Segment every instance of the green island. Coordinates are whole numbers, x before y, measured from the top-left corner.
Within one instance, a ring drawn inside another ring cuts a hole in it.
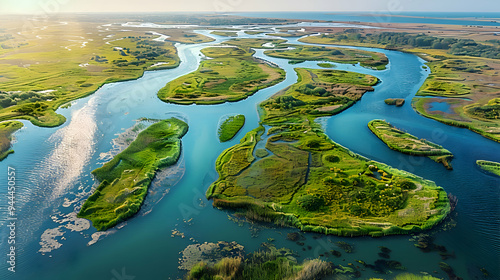
[[[237,38],[226,41],[221,44],[225,45],[236,46],[241,48],[247,51],[247,52],[251,52],[251,48],[263,49],[282,48],[286,48],[286,45],[282,45],[287,41],[283,39],[276,39],[248,38]]]
[[[196,71],[181,77],[170,82],[158,92],[158,97],[165,102],[170,102],[180,104],[214,104],[238,101],[247,97],[259,90],[276,84],[284,79],[285,71],[265,61],[257,59],[253,57],[254,51],[246,51],[237,47],[209,47],[202,50],[202,54],[212,58],[201,62],[199,67]]]
[[[396,128],[386,121],[380,120],[373,120],[367,124],[369,129],[392,150],[398,151],[406,154],[418,156],[426,156],[435,161],[444,165],[447,169],[451,170],[452,168],[450,162],[453,157],[452,153],[440,146],[424,139],[420,139],[408,133],[406,133]]]
[[[500,176],[500,163],[491,161],[482,160],[478,160],[477,159],[476,164],[482,169],[498,176]]]
[[[319,67],[326,68],[334,68],[336,67],[335,64],[329,63],[319,63],[317,64]]]
[[[23,127],[22,123],[18,121],[9,121],[5,122],[1,122],[0,125],[0,162],[10,154],[15,152],[11,148],[12,134]]]
[[[245,116],[240,114],[239,115],[231,116],[226,119],[221,123],[219,128],[218,130],[218,134],[220,142],[226,142],[232,139],[241,129],[245,123]]]
[[[228,37],[238,37],[237,32],[235,31],[212,31],[210,34],[221,36]]]
[[[321,44],[335,44],[374,47],[399,50],[416,54],[427,61],[426,65],[432,71],[412,101],[413,108],[420,114],[449,125],[466,128],[494,141],[500,142],[500,111],[498,75],[500,68],[499,45],[493,40],[478,42],[469,38],[457,38],[430,36],[422,33],[414,34],[399,32],[378,32],[368,33],[357,30],[351,30],[347,32],[310,36],[300,39],[301,42]],[[432,111],[430,104],[438,101],[447,103],[450,107],[450,112]]]
[[[92,94],[104,84],[120,81],[136,79],[142,76],[146,70],[173,68],[179,66],[179,60],[176,49],[171,42],[154,41],[158,35],[147,35],[143,32],[137,31],[124,31],[115,27],[110,27],[107,31],[93,33],[88,31],[96,30],[90,21],[65,25],[55,24],[54,27],[39,32],[37,37],[17,34],[2,43],[0,62],[2,73],[0,77],[0,120],[25,119],[30,120],[34,125],[52,127],[65,123],[65,117],[54,112],[57,108],[73,100]],[[83,34],[82,39],[69,40],[66,38],[81,36],[69,36]],[[113,40],[105,41],[102,36],[112,36]]]
[[[445,191],[434,183],[411,174],[362,157],[335,143],[324,133],[320,125],[313,120],[317,117],[334,115],[347,108],[362,97],[377,81],[375,77],[344,71],[303,69],[297,68],[298,82],[260,104],[261,126],[247,133],[238,144],[226,150],[218,158],[215,165],[220,178],[210,186],[206,194],[216,207],[230,209],[250,219],[297,227],[302,230],[344,236],[355,236],[364,235],[379,236],[408,233],[429,229],[442,220],[450,211],[449,201]],[[264,141],[268,155],[257,159],[254,154],[258,141]]]
[[[256,35],[264,33],[264,31],[252,31],[246,30],[248,31],[244,31],[245,34],[252,35]]]
[[[389,99],[385,99],[384,102],[388,105],[394,105],[399,107],[404,105],[405,101],[405,99],[399,98],[387,98]]]
[[[137,138],[124,150],[103,166],[92,171],[92,173],[100,183],[92,195],[86,200],[77,217],[88,219],[98,231],[104,231],[131,217],[138,212],[147,194],[149,186],[158,169],[175,164],[179,159],[181,152],[181,142],[180,138],[184,136],[188,129],[188,124],[176,118],[170,118],[153,124],[138,134]]]
[[[270,50],[265,52],[266,55],[273,57],[295,60],[332,61],[330,62],[342,63],[355,64],[359,62],[361,66],[374,68],[380,70],[385,69],[388,63],[388,59],[384,54],[359,50],[341,48],[323,47],[318,47],[295,45],[288,45],[294,49],[280,50]]]

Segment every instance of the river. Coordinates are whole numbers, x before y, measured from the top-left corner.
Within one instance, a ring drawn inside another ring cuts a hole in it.
[[[378,246],[386,246],[392,250],[391,256],[414,273],[439,271],[438,277],[447,276],[437,267],[442,258],[435,252],[425,254],[415,247],[409,236],[344,238],[306,233],[306,243],[312,248],[304,253],[299,246],[285,239],[286,234],[297,229],[261,227],[257,225],[239,224],[229,220],[226,212],[213,208],[204,195],[207,188],[216,179],[215,160],[221,152],[237,143],[245,133],[258,126],[257,104],[297,81],[296,67],[318,68],[317,62],[307,62],[296,65],[287,64],[287,60],[268,57],[259,49],[255,56],[277,63],[287,74],[285,81],[257,93],[242,101],[217,105],[179,105],[164,103],[157,98],[156,92],[169,81],[197,69],[201,58],[200,49],[228,39],[210,34],[216,42],[197,45],[177,45],[182,63],[178,68],[148,72],[136,80],[105,85],[91,96],[75,101],[71,107],[57,110],[69,120],[63,126],[55,128],[40,128],[24,121],[26,127],[16,134],[15,153],[1,163],[0,182],[7,182],[7,167],[15,167],[17,188],[16,201],[16,274],[7,271],[6,256],[9,246],[6,239],[1,238],[0,251],[3,256],[0,268],[0,279],[117,279],[125,273],[138,279],[176,279],[183,274],[177,270],[179,254],[187,245],[199,242],[235,241],[245,246],[247,253],[257,249],[261,243],[273,237],[277,247],[288,247],[300,253],[299,259],[318,257],[320,253],[334,249],[333,243],[340,240],[355,244],[356,252],[331,261],[344,266],[357,260],[373,263],[377,258]],[[386,70],[378,71],[348,64],[335,64],[337,70],[347,70],[374,75],[383,81],[352,107],[337,115],[319,120],[333,140],[359,154],[432,180],[458,197],[459,202],[450,222],[435,229],[436,243],[446,246],[457,257],[446,260],[462,278],[467,279],[480,274],[478,267],[484,267],[498,280],[500,257],[500,190],[498,178],[484,173],[474,165],[477,159],[500,161],[499,144],[470,131],[445,125],[418,115],[410,106],[411,100],[429,73],[422,66],[424,61],[414,55],[393,51],[365,48],[356,48],[386,53],[390,63]],[[74,219],[75,207],[85,200],[95,183],[90,171],[102,165],[101,155],[113,150],[112,140],[142,117],[160,119],[178,116],[188,121],[189,131],[183,138],[183,154],[179,166],[186,172],[177,184],[163,185],[157,190],[166,196],[148,196],[146,203],[149,208],[89,246],[95,231],[82,221]],[[428,159],[406,156],[389,149],[368,130],[367,123],[374,118],[384,119],[416,136],[430,140],[443,146],[454,154],[453,171],[446,170],[443,166]],[[246,115],[246,125],[232,141],[219,143],[216,132],[219,120],[227,114]],[[0,236],[8,236],[5,189],[1,188],[1,204]],[[407,99],[403,107],[388,106],[383,101],[389,97]],[[247,35],[240,32],[240,36],[262,39],[266,35]],[[362,278],[377,276],[367,269]],[[174,229],[185,236],[172,235]],[[209,31],[198,31],[208,36]]]

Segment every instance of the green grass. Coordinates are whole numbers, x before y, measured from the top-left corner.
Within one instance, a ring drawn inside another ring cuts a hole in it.
[[[265,149],[256,149],[255,151],[255,155],[259,158],[263,158],[269,155],[269,152]]]
[[[424,69],[428,68],[432,71],[413,100],[412,105],[417,112],[424,116],[449,125],[466,128],[496,142],[500,142],[500,135],[499,108],[495,105],[490,107],[488,100],[499,91],[490,85],[496,83],[498,71],[500,70],[498,59],[487,59],[482,52],[476,53],[472,51],[475,47],[481,49],[481,44],[465,48],[471,48],[460,55],[449,54],[455,52],[453,45],[449,50],[443,49],[434,49],[427,47],[418,47],[415,41],[407,41],[414,36],[440,41],[444,39],[430,36],[392,32],[372,33],[374,34],[344,33],[304,37],[299,40],[303,42],[319,44],[336,44],[383,48],[398,49],[415,54],[428,61]],[[428,110],[428,105],[432,100],[417,97],[426,95],[448,98],[446,102],[454,104],[452,113],[436,113]],[[454,97],[469,98],[473,101],[459,99]],[[456,38],[445,38],[449,41],[456,41]],[[479,56],[483,57],[472,57],[465,54]],[[460,39],[469,39],[462,36]]]
[[[482,106],[479,104],[475,104],[468,106],[464,109],[466,114],[472,116],[470,117],[488,120],[492,120],[492,121],[500,119],[500,98],[495,98],[493,99],[492,99],[486,104]]]
[[[245,123],[245,116],[243,115],[234,115],[236,116],[231,116],[222,122],[218,130],[218,134],[220,142],[225,142],[231,140],[241,129]]]
[[[319,259],[307,260],[300,264],[296,260],[292,251],[285,248],[278,249],[271,245],[264,243],[260,250],[245,255],[244,258],[236,257],[227,257],[220,260],[216,263],[212,265],[202,261],[196,265],[187,273],[186,278],[191,280],[200,279],[215,279],[252,280],[296,279],[322,279],[326,276],[334,273],[334,265],[325,261]]]
[[[412,107],[420,114],[424,116],[441,122],[445,124],[468,129],[496,142],[500,142],[500,123],[495,120],[486,120],[479,118],[472,118],[466,111],[470,108],[478,106],[477,104],[471,104],[467,102],[469,105],[460,106],[465,102],[462,100],[450,99],[447,103],[456,106],[453,114],[444,114],[439,112],[429,111],[429,103],[433,102],[433,98],[414,98],[412,101]]]
[[[181,137],[188,131],[188,126],[184,121],[173,118],[154,123],[139,134],[135,140],[124,150],[100,168],[95,169],[92,173],[100,183],[94,193],[86,200],[77,216],[90,220],[95,228],[100,231],[108,229],[136,214],[139,210],[147,193],[149,186],[155,175],[157,170],[176,163],[180,156],[181,150]]]
[[[243,49],[248,52],[251,52],[251,48],[263,49],[278,48],[286,48],[286,45],[281,45],[287,41],[283,39],[273,39],[255,38],[249,39],[251,38],[236,38],[221,43],[225,45],[236,46]],[[272,44],[270,45],[263,46],[266,44]]]
[[[265,54],[274,57],[296,60],[331,61],[331,62],[355,64],[359,62],[363,66],[383,70],[388,63],[388,59],[384,54],[359,50],[327,47],[316,47],[293,45],[294,49],[280,50],[270,50],[265,52]]]
[[[211,34],[218,35],[218,36],[231,37],[236,37],[238,36],[236,31],[212,31]]]
[[[307,60],[290,60],[289,59],[288,64],[292,64],[293,65],[302,63],[306,61]]]
[[[443,164],[446,168],[451,169],[451,166],[449,162],[453,157],[452,153],[440,146],[424,139],[420,139],[408,133],[406,133],[396,128],[386,121],[380,120],[373,120],[368,123],[369,129],[392,150],[395,150],[406,154],[418,156],[427,156],[434,160]]]
[[[228,47],[224,48],[210,47],[202,50],[203,54],[214,59],[202,61],[198,69],[194,72],[181,77],[170,82],[163,88],[158,93],[159,98],[164,101],[181,104],[214,104],[237,101],[245,98],[259,90],[273,85],[283,80],[286,75],[283,70],[256,59],[252,57],[253,51],[246,51],[237,47]]]
[[[387,98],[389,99],[385,99],[384,102],[388,105],[395,105],[399,107],[403,105],[404,105],[405,101],[405,99],[397,98]]]
[[[6,122],[1,122],[0,125],[0,162],[10,154],[15,152],[11,149],[11,146],[12,134],[23,127],[22,123],[18,121],[8,121]]]
[[[500,163],[496,162],[489,161],[483,160],[478,160],[477,159],[476,164],[482,169],[498,176],[500,176]]]
[[[144,36],[144,32],[115,30],[115,26],[98,33],[93,23],[83,22],[71,22],[67,25],[63,26],[57,23],[46,23],[54,27],[38,31],[39,38],[30,35],[26,36],[15,35],[8,43],[12,48],[1,50],[0,65],[2,72],[0,79],[0,121],[14,119],[26,119],[38,126],[44,126],[51,127],[63,124],[66,119],[61,115],[54,113],[57,108],[73,100],[92,94],[104,84],[119,81],[134,79],[141,77],[146,70],[152,70],[177,67],[179,63],[177,52],[173,44],[169,42],[157,42],[152,40],[158,36]],[[104,36],[114,36],[112,41],[103,40]],[[165,63],[160,66],[151,67],[158,62]],[[51,93],[39,93],[50,89]],[[18,26],[22,26],[22,22],[18,22]],[[122,52],[115,48],[123,48]]]
[[[265,33],[262,31],[245,31],[245,33],[251,35],[255,35]]]
[[[334,64],[330,63],[319,63],[317,64],[319,67],[326,68],[335,68],[336,66]]]
[[[207,191],[207,198],[213,199],[214,206],[234,210],[249,219],[297,227],[303,230],[345,236],[367,235],[378,236],[416,232],[430,228],[443,219],[449,211],[449,204],[445,191],[433,183],[403,171],[396,170],[384,164],[372,161],[355,154],[330,140],[314,120],[317,115],[331,115],[340,112],[355,102],[377,81],[374,77],[343,71],[302,69],[297,70],[299,82],[260,104],[261,123],[269,127],[266,149],[273,153],[262,157],[254,158],[253,153],[263,131],[263,127],[250,132],[236,145],[224,151],[218,158],[215,165],[220,177]],[[350,85],[357,94],[348,94],[330,87],[346,81],[356,82]],[[318,86],[326,90],[315,90]]]

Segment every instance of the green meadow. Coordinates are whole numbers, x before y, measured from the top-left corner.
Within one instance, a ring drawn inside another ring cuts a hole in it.
[[[250,219],[297,227],[303,230],[345,236],[369,235],[378,236],[415,232],[430,228],[443,219],[449,212],[449,203],[446,193],[432,182],[357,155],[332,141],[314,120],[319,115],[332,115],[340,112],[361,98],[378,80],[371,76],[342,71],[302,69],[297,70],[299,78],[297,83],[260,104],[262,125],[270,126],[267,130],[262,126],[250,132],[236,145],[224,151],[218,158],[215,165],[220,177],[207,189],[207,197],[213,200],[214,206],[233,210]],[[257,158],[253,155],[256,145],[265,133],[269,136],[265,144],[267,155],[261,152]],[[350,92],[345,93],[346,84],[350,84]]]
[[[273,85],[283,80],[285,75],[284,71],[265,62],[252,57],[254,51],[246,51],[237,47],[209,47],[202,50],[203,55],[212,58],[201,62],[199,67],[196,71],[181,77],[170,82],[158,92],[158,96],[162,101],[183,104],[213,104],[238,101],[245,98],[259,90]]]
[[[476,164],[482,169],[498,176],[500,176],[500,163],[496,162],[489,161],[483,160],[478,160],[477,159]]]
[[[233,31],[212,31],[211,34],[220,36],[229,37],[238,37],[237,32]]]
[[[116,30],[112,27],[98,34],[94,26],[87,24],[70,24],[65,26],[57,24],[46,30],[40,30],[36,36],[25,34],[21,36],[16,35],[4,42],[0,59],[0,67],[2,71],[0,78],[0,120],[21,119],[26,119],[39,126],[58,126],[65,122],[65,118],[54,111],[62,105],[93,93],[104,84],[125,80],[136,79],[142,76],[144,71],[178,67],[179,59],[173,43],[154,41],[158,36],[154,35],[146,35],[142,32]]]
[[[226,142],[232,139],[241,129],[245,123],[245,116],[240,114],[240,115],[231,116],[224,120],[220,125],[218,131],[219,140],[222,142]]]
[[[147,194],[149,186],[157,171],[162,168],[175,164],[179,159],[181,152],[181,139],[188,130],[188,125],[184,122],[175,118],[171,118],[153,124],[140,133],[134,141],[124,150],[100,168],[95,169],[92,173],[100,183],[92,195],[86,200],[77,216],[90,220],[95,228],[100,231],[106,230],[136,214],[139,210]]]

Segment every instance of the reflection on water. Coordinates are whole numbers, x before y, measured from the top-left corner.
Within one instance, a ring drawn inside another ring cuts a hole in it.
[[[240,102],[207,106],[182,106],[164,103],[158,100],[156,93],[166,82],[196,69],[200,59],[199,52],[203,45],[179,45],[179,54],[183,62],[178,68],[147,73],[139,80],[107,85],[92,96],[79,101],[78,105],[67,110],[69,123],[48,137],[38,139],[47,140],[51,147],[40,146],[40,154],[30,156],[35,162],[24,175],[30,179],[17,201],[22,202],[22,246],[37,247],[22,252],[25,270],[16,275],[17,279],[112,279],[108,271],[128,265],[127,271],[134,270],[135,279],[160,279],[176,274],[178,253],[195,239],[201,242],[236,241],[252,251],[269,237],[275,238],[277,244],[299,251],[302,247],[287,243],[281,234],[289,229],[250,227],[259,229],[260,235],[252,239],[248,228],[239,226],[228,220],[225,212],[205,206],[204,190],[216,179],[215,160],[223,150],[236,144],[245,133],[258,126],[259,120],[256,105],[281,89],[294,83],[297,78],[293,67],[317,67],[316,62],[306,62],[297,66],[290,65],[284,60],[265,56],[261,50],[256,55],[279,65],[287,71],[287,80],[271,88],[262,90]],[[498,201],[491,197],[499,192],[493,180],[474,169],[474,158],[480,156],[491,160],[492,144],[473,133],[440,124],[417,115],[410,107],[397,111],[382,102],[387,97],[407,97],[416,91],[423,80],[420,71],[422,63],[414,56],[383,50],[376,50],[387,54],[391,62],[387,70],[377,71],[354,65],[336,64],[338,70],[348,70],[374,75],[383,79],[374,92],[366,94],[358,103],[339,115],[318,120],[334,140],[371,158],[415,172],[436,182],[459,196],[457,227],[443,234],[447,240],[439,240],[451,250],[456,251],[457,259],[451,261],[460,276],[465,277],[464,263],[471,263],[467,256],[480,257],[491,268],[495,262],[494,254],[480,250],[486,247],[498,250],[498,232],[494,232],[496,219],[489,224],[482,223],[498,211]],[[76,212],[96,184],[89,173],[104,161],[98,155],[112,151],[116,135],[131,127],[142,117],[164,119],[174,115],[188,121],[189,131],[182,140],[182,156],[178,163],[158,173],[137,219],[132,219],[127,227],[120,226],[103,233],[96,233],[85,220],[76,219]],[[447,172],[421,162],[409,161],[409,165],[403,165],[405,157],[391,151],[372,135],[366,126],[367,121],[376,118],[387,118],[413,134],[430,139],[431,127],[438,127],[446,136],[443,145],[451,143],[452,150],[457,156],[454,162],[455,171]],[[358,252],[335,262],[345,265],[358,259],[373,263],[379,245],[390,246],[397,258],[413,272],[438,268],[439,256],[424,255],[404,236],[377,239],[363,238],[352,239],[306,234],[308,239],[306,246],[321,248],[301,253],[303,257],[315,258],[326,248],[329,241],[345,240],[356,244]],[[244,113],[247,120],[238,137],[226,143],[218,143],[216,129],[222,115]],[[471,193],[468,187],[472,176],[482,191]],[[477,146],[475,150],[460,148],[471,139]],[[186,238],[170,238],[172,230],[185,233]],[[85,247],[110,234],[114,235],[95,246]],[[18,153],[7,161],[20,165]],[[30,130],[40,134],[47,130],[29,127],[23,133]],[[37,146],[30,137],[15,145],[26,143]],[[462,240],[473,238],[474,250]],[[481,239],[486,228],[491,239]],[[41,256],[37,251],[50,253],[53,257]],[[0,278],[4,279],[5,271],[0,271]],[[164,197],[164,203],[156,203]],[[0,250],[5,245],[0,242]]]

